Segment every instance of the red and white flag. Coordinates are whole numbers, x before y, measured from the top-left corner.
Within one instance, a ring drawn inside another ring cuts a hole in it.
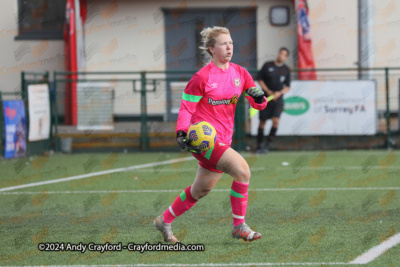
[[[315,65],[312,50],[311,34],[310,30],[310,26],[308,18],[308,9],[307,5],[306,0],[296,0],[297,24],[298,49],[298,69],[314,69]],[[316,80],[316,75],[315,71],[309,71],[305,72],[301,70],[298,75],[299,80]]]
[[[84,41],[84,33],[83,29],[86,16],[86,0],[67,0],[66,7],[66,22],[64,28],[64,41],[65,63],[65,70],[73,72],[82,71],[86,69],[86,61],[84,51],[85,46]],[[76,125],[77,123],[77,82],[66,83],[65,92],[65,124]],[[75,74],[71,74],[65,78],[74,80],[79,77]]]

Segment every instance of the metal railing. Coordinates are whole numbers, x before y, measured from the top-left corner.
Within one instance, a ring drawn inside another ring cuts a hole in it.
[[[172,107],[177,99],[172,99],[171,94],[170,82],[183,81],[188,81],[197,70],[187,70],[183,71],[160,71],[114,72],[110,71],[84,72],[54,72],[53,81],[54,88],[52,101],[62,100],[61,96],[66,92],[62,91],[62,84],[77,82],[112,82],[117,83],[117,90],[121,89],[131,94],[118,98],[118,91],[116,95],[117,100],[123,103],[115,108],[125,108],[129,114],[133,114],[139,117],[140,124],[140,150],[145,151],[149,150],[149,130],[147,124],[151,116],[152,108],[158,106],[163,106],[165,110],[163,115],[164,120],[174,121],[164,113],[170,113]],[[315,71],[318,77],[317,80],[349,80],[370,79],[377,81],[378,89],[377,105],[381,120],[385,119],[385,129],[378,134],[385,134],[387,148],[391,147],[391,137],[392,133],[390,121],[391,115],[395,110],[391,110],[393,99],[398,103],[398,84],[397,82],[400,78],[400,68],[324,68],[322,69],[291,69],[292,80],[295,80],[299,72],[304,72]],[[233,145],[236,149],[241,150],[245,149],[246,145],[245,140],[246,133],[244,125],[247,118],[245,116],[246,107],[243,98],[240,98],[236,110],[234,135],[233,140]],[[58,120],[54,120],[56,139],[58,135]],[[165,94],[158,102],[154,102],[154,96]],[[258,71],[257,69],[248,69],[254,78]],[[25,85],[25,73],[21,76],[23,88]],[[56,108],[54,112],[57,112],[59,104],[55,103]],[[56,148],[58,151],[58,140],[56,140]],[[129,97],[131,102],[125,103]],[[56,113],[54,117],[59,117]],[[137,94],[141,94],[139,98]]]

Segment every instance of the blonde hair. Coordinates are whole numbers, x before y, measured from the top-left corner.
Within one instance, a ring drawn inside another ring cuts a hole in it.
[[[228,28],[217,26],[213,26],[215,27],[208,27],[203,29],[200,33],[202,37],[202,43],[203,45],[199,47],[202,51],[201,55],[204,63],[209,63],[212,57],[212,54],[208,47],[214,47],[216,42],[216,37],[217,37],[221,34],[230,34],[230,32]]]

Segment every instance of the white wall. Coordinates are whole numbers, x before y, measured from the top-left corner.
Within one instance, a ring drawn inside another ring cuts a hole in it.
[[[395,0],[374,0],[374,27],[369,31],[372,31],[374,36],[374,44],[375,48],[373,54],[376,67],[400,67],[400,51],[399,47],[400,43],[400,37],[399,33],[400,27],[400,2]],[[389,79],[390,93],[390,98],[389,102],[391,111],[395,111],[399,109],[399,87],[400,71],[391,71]],[[378,72],[381,77],[377,79],[378,87],[378,106],[382,109],[386,108],[385,88],[384,72]],[[370,34],[367,32],[363,34]]]
[[[21,82],[20,77],[21,70],[34,71],[48,70],[52,71],[56,70],[60,71],[64,70],[64,61],[63,40],[39,40],[35,41],[19,40],[14,39],[18,34],[17,14],[18,8],[17,0],[9,0],[5,1],[0,1],[0,44],[1,48],[0,57],[0,91],[19,91]]]
[[[358,29],[357,12],[357,1],[339,0],[332,1],[320,0],[308,0],[309,12],[309,17],[311,29],[313,51],[314,55],[316,68],[345,68],[358,67],[354,64],[358,61],[358,48],[357,33]]]

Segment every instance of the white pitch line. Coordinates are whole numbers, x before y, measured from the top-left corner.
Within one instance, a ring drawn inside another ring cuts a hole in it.
[[[127,171],[157,166],[174,163],[196,159],[193,157],[187,157],[185,158],[168,160],[164,161],[149,163],[138,165],[134,165],[129,167],[119,168],[108,170],[91,173],[80,175],[69,177],[45,181],[14,186],[2,188],[0,188],[0,192],[9,191],[17,189],[25,188],[43,185],[57,183],[66,181],[77,180],[86,178],[99,175],[103,175],[107,174]]]
[[[345,170],[361,170],[364,168],[361,166],[324,166],[317,168],[313,168],[309,166],[306,166],[302,167],[298,167],[299,171],[304,170],[338,170],[336,171]],[[283,166],[276,167],[270,166],[272,167],[250,167],[251,172],[252,171],[270,171],[281,170],[292,171],[293,167],[293,166],[288,165],[290,166],[281,167]],[[198,168],[181,168],[177,170],[171,169],[165,169],[155,170],[149,169],[141,170],[138,172],[150,172],[154,173],[163,172],[168,172],[187,171],[191,171],[196,172]],[[371,169],[375,169],[382,170],[394,169],[395,170],[400,169],[400,166],[391,166],[384,169],[378,166],[373,166],[369,168]]]
[[[339,265],[349,265],[352,263],[340,262],[306,262],[302,263],[298,262],[272,263],[264,263],[210,263],[188,264],[142,264],[118,265],[47,265],[47,267],[132,267],[148,267],[155,266],[153,267],[164,266],[184,267],[188,266],[192,267],[197,266],[202,266],[206,267],[208,266],[212,267],[221,266],[306,266],[310,266]],[[39,266],[15,266],[18,267],[41,267]]]
[[[181,192],[183,189],[174,189],[170,190],[164,189],[166,190],[102,190],[80,191],[48,191],[44,193],[49,194],[98,194],[121,193],[160,193]],[[357,190],[355,191],[364,190],[400,190],[400,187],[371,187],[369,188],[265,188],[249,189],[249,191],[318,191],[322,190],[331,191],[350,191]],[[0,195],[10,195],[33,194],[38,194],[44,191],[36,191],[38,192],[30,191],[18,191],[16,192],[0,192]],[[213,189],[212,192],[230,192],[232,189]]]
[[[391,248],[395,246],[400,243],[400,233],[397,233],[391,237],[380,244],[372,248],[366,252],[359,256],[357,258],[350,262],[350,264],[366,264],[373,261],[374,260]]]
[[[176,159],[144,164],[131,166],[130,167],[120,168],[102,171],[80,175],[69,177],[45,181],[14,186],[8,187],[0,188],[0,195],[2,191],[3,192],[18,189],[57,183],[66,181],[77,180],[95,176],[99,175],[103,175],[113,173],[130,171],[135,170],[152,167],[185,161],[192,160],[196,159],[193,157],[185,157],[187,158]],[[138,172],[146,171],[153,172],[159,172],[172,171],[176,172],[183,171],[195,171],[198,169],[188,169],[184,169],[174,170],[169,169],[165,170],[143,170]],[[318,168],[319,170],[323,169],[328,170],[336,170],[339,168],[335,166],[327,166]],[[264,189],[264,191],[292,191],[291,189],[287,188],[288,189],[282,188],[284,189]],[[344,169],[348,168],[349,169],[362,169],[362,166],[346,166],[348,167],[343,167]],[[250,168],[254,171],[261,170],[271,170],[271,168],[262,168]],[[290,170],[293,166],[287,167],[276,167],[280,169]],[[300,169],[314,169],[308,166],[303,166],[305,167],[300,167]],[[389,169],[400,169],[400,167],[390,166]],[[296,189],[299,190],[315,190],[313,189],[306,189]],[[380,168],[379,166],[374,166],[370,168]],[[324,189],[327,190],[338,190],[336,189]],[[358,189],[346,189],[349,190],[360,190]]]

